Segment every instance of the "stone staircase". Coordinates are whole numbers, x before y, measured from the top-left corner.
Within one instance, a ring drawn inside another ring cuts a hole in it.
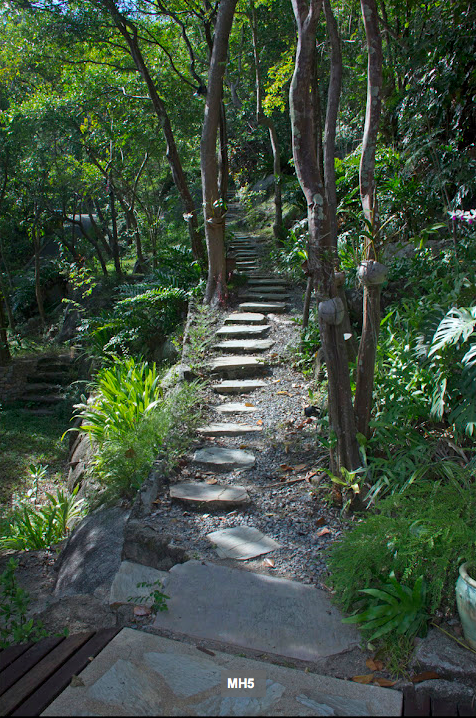
[[[142,595],[146,606],[152,604],[146,589],[135,588],[142,581],[161,581],[168,598],[168,611],[158,612],[148,633],[124,629],[81,674],[81,683],[64,691],[43,715],[326,715],[401,715],[402,697],[398,691],[339,680],[319,673],[324,662],[335,659],[358,647],[361,638],[354,626],[342,625],[340,612],[332,605],[327,592],[299,582],[241,569],[245,560],[268,554],[281,547],[277,540],[240,520],[240,515],[252,501],[249,488],[235,481],[236,472],[242,473],[256,465],[255,452],[230,444],[236,436],[259,436],[263,426],[246,421],[257,408],[248,399],[253,392],[268,386],[274,371],[268,356],[273,346],[267,314],[285,312],[289,298],[286,281],[259,270],[263,248],[260,238],[247,234],[236,235],[229,251],[235,253],[238,272],[245,272],[249,278],[237,310],[229,313],[216,333],[215,354],[208,363],[209,382],[217,398],[211,418],[196,431],[205,445],[194,452],[191,466],[213,476],[213,480],[191,480],[187,475],[170,485],[169,498],[194,507],[199,522],[201,513],[222,506],[232,509],[236,519],[235,526],[207,534],[217,556],[217,562],[190,560],[164,571],[123,560],[111,587],[110,605],[126,604],[132,593]],[[222,681],[225,673],[261,679],[259,694],[225,694]],[[235,222],[239,220],[239,205],[230,202],[229,211]],[[227,395],[238,395],[236,400],[222,401]]]
[[[40,357],[37,361],[35,371],[27,376],[25,389],[18,400],[21,404],[23,411],[40,415],[51,415],[64,400],[63,392],[71,381],[72,358],[67,354]]]

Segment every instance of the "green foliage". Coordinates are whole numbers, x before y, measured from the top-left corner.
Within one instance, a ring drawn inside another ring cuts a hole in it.
[[[394,632],[398,635],[405,634],[409,636],[426,635],[427,622],[430,617],[426,612],[426,588],[422,575],[417,578],[412,589],[399,583],[392,572],[387,581],[378,588],[363,589],[359,592],[369,597],[365,602],[364,610],[350,617],[343,619],[342,623],[358,623],[361,629],[367,631],[378,629],[370,636],[369,641],[375,640],[388,633]]]
[[[82,516],[84,512],[84,499],[75,498],[79,487],[76,487],[72,493],[57,488],[56,496],[50,493],[45,494],[46,499],[43,505],[38,505],[34,502],[33,497],[28,495],[23,498],[14,497],[14,505],[1,522],[0,550],[12,549],[17,550],[34,550],[49,547],[66,537],[73,526]]]
[[[475,470],[456,477],[439,480],[429,476],[413,483],[403,494],[395,494],[378,503],[378,513],[365,517],[337,543],[331,548],[329,561],[330,579],[340,604],[348,611],[359,599],[359,592],[364,589],[381,587],[381,575],[388,576],[392,571],[397,580],[406,585],[408,581],[423,576],[427,589],[428,612],[434,614],[437,609],[454,609],[454,585],[457,578],[459,565],[467,560],[474,560],[476,556],[476,538],[474,530],[474,519],[476,511]]]
[[[152,583],[146,582],[141,582],[137,584],[137,588],[147,588],[151,589],[150,593],[146,596],[128,597],[128,601],[137,604],[145,603],[152,600],[151,610],[155,613],[169,610],[168,609],[167,601],[170,597],[162,592],[163,586],[162,581],[158,580]]]
[[[12,645],[39,640],[47,635],[41,623],[32,619],[27,620],[26,616],[29,605],[29,594],[19,587],[15,573],[18,566],[18,560],[10,558],[4,571],[0,576],[0,651]]]

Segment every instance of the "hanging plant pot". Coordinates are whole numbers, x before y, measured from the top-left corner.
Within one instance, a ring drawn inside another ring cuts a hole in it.
[[[344,306],[342,301],[338,296],[324,301],[321,301],[318,306],[318,317],[328,324],[333,325],[337,325],[341,323],[344,317]]]
[[[456,602],[463,629],[464,636],[469,645],[476,650],[476,564],[473,562],[467,562],[459,567],[459,577],[456,583]]]
[[[362,284],[369,286],[382,284],[385,280],[387,276],[388,270],[386,266],[374,260],[363,260],[358,268],[357,273],[359,279]]]

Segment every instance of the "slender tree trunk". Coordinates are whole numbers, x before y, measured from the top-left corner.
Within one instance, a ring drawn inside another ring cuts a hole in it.
[[[41,285],[40,256],[40,235],[38,227],[40,212],[37,206],[35,204],[35,217],[32,229],[32,235],[34,250],[35,289],[35,292],[40,319],[43,327],[44,328],[46,324],[46,319],[45,315]]]
[[[0,289],[0,365],[4,366],[11,361],[11,355],[8,342],[7,331],[6,326],[6,322],[3,310],[3,303],[4,297],[2,292]]]
[[[315,96],[312,90],[315,65],[315,37],[318,19],[322,6],[322,0],[291,0],[298,28],[298,40],[295,67],[290,90],[290,107],[293,141],[293,153],[297,175],[308,204],[309,239],[308,246],[308,262],[319,302],[318,307],[320,334],[328,372],[329,412],[330,424],[337,440],[336,449],[331,458],[331,466],[334,473],[339,473],[341,466],[353,471],[360,463],[352,403],[349,373],[342,329],[343,307],[337,293],[334,275],[334,255],[330,232],[329,209],[316,151]]]
[[[169,118],[164,104],[159,95],[155,84],[139,47],[137,28],[120,14],[113,0],[103,0],[103,3],[110,13],[117,27],[126,41],[132,58],[146,85],[155,112],[160,122],[166,142],[166,154],[175,184],[182,200],[187,219],[193,255],[197,261],[204,263],[205,259],[203,244],[198,228],[198,220],[195,205],[188,186],[176,145]]]
[[[273,120],[264,114],[262,104],[262,95],[260,66],[256,19],[256,14],[253,0],[250,0],[250,7],[251,11],[250,18],[255,67],[256,107],[256,116],[258,124],[268,127],[273,159],[274,189],[274,198],[275,212],[273,228],[274,237],[278,240],[282,239],[283,231],[282,208],[282,194],[281,190],[282,178],[279,142],[276,129]]]
[[[217,135],[219,124],[225,66],[228,50],[228,42],[237,0],[221,0],[218,10],[208,76],[207,92],[200,148],[202,191],[206,237],[208,253],[208,278],[205,295],[205,302],[210,303],[226,302],[227,297],[226,278],[225,245],[224,240],[225,220],[223,204],[220,200],[218,181],[218,166],[216,150]]]
[[[379,226],[378,212],[375,188],[375,157],[377,137],[381,108],[382,68],[382,44],[379,30],[376,0],[361,0],[362,15],[367,39],[368,57],[367,103],[359,181],[362,206],[366,222],[365,259],[359,269],[359,276],[364,286],[363,315],[363,325],[357,363],[356,388],[354,406],[358,431],[368,438],[371,412],[376,353],[380,323],[380,297],[381,287],[386,275],[386,268],[377,262]]]
[[[114,190],[111,183],[109,182],[108,196],[109,198],[109,206],[111,215],[112,231],[111,236],[112,242],[111,242],[115,271],[117,275],[122,275],[122,270],[120,262],[118,236],[116,211]]]

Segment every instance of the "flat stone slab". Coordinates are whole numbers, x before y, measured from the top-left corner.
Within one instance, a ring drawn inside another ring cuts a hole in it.
[[[192,503],[204,503],[208,505],[216,504],[219,505],[236,505],[249,502],[249,495],[245,488],[241,486],[226,486],[210,485],[205,483],[185,482],[174,485],[170,487],[170,497],[175,499]]]
[[[248,280],[248,285],[265,286],[288,286],[288,281],[284,279],[280,279],[271,277],[265,277],[261,278],[259,277],[255,277]]]
[[[262,337],[270,329],[270,325],[256,325],[239,324],[237,325],[229,325],[221,327],[215,334],[219,337],[242,337],[247,336]]]
[[[152,589],[147,587],[138,587],[138,584],[143,582],[153,584],[157,581],[161,581],[164,587],[169,577],[169,573],[162,571],[130,561],[122,561],[111,586],[110,592],[109,603],[112,606],[131,603],[132,605],[136,603],[147,606],[151,606],[154,599],[149,597]],[[141,598],[146,600],[135,600]],[[136,599],[131,601],[128,599]]]
[[[237,394],[246,393],[268,386],[266,381],[257,379],[255,380],[232,380],[224,381],[219,384],[213,384],[212,389],[220,394]]]
[[[215,350],[231,351],[238,352],[236,351],[253,352],[255,351],[260,352],[269,350],[275,343],[273,340],[263,339],[233,339],[221,342],[215,345]]]
[[[239,304],[240,310],[244,312],[254,312],[252,311],[261,312],[284,313],[287,305],[283,302],[245,302]]]
[[[242,375],[254,375],[266,369],[266,363],[254,357],[242,356],[236,356],[232,355],[228,357],[218,357],[207,364],[211,373],[217,373],[231,376]]]
[[[201,427],[197,429],[197,432],[202,435],[209,436],[238,436],[250,433],[258,433],[262,431],[263,427],[259,425],[243,424],[233,423],[212,423],[206,426]]]
[[[331,602],[327,593],[311,586],[288,580],[198,561],[190,561],[173,566],[166,592],[171,598],[168,611],[158,614],[153,625],[159,628],[170,630],[196,637],[222,641],[243,647],[309,661],[315,661],[350,649],[360,644],[361,638],[357,629],[352,625],[341,624],[342,615]]]
[[[197,450],[194,454],[193,459],[194,463],[201,465],[205,468],[223,471],[234,469],[248,469],[255,465],[255,456],[249,452],[243,450],[237,449],[218,447],[209,447]]]
[[[250,285],[251,280],[248,281],[250,291],[263,294],[270,294],[277,293],[281,294],[289,292],[285,285],[280,285],[276,284],[272,285],[259,286],[252,284]]]
[[[206,655],[195,646],[125,627],[80,674],[81,683],[66,688],[41,715],[48,716],[125,716],[129,715],[162,716],[269,716],[273,715],[302,716],[400,716],[402,708],[402,694],[398,691],[346,681],[231,655],[214,650],[212,655]],[[222,675],[225,670],[227,675],[254,676],[260,671],[265,671],[265,694],[261,698],[223,696],[221,690]]]
[[[265,324],[266,320],[266,316],[261,313],[255,313],[249,312],[237,313],[239,312],[228,315],[224,320],[226,324],[246,324],[250,325],[261,324]]]
[[[210,542],[215,545],[215,549],[219,557],[224,559],[227,558],[238,560],[247,560],[270,552],[277,549],[281,548],[281,545],[273,539],[266,536],[256,528],[247,526],[238,526],[231,528],[212,532],[206,535]]]
[[[289,299],[289,294],[283,293],[272,293],[266,294],[262,292],[247,292],[243,296],[243,298],[252,301],[266,300],[275,301],[285,300]]]
[[[259,408],[255,406],[249,406],[245,403],[235,402],[227,402],[229,403],[222,404],[215,407],[215,411],[221,414],[246,413],[254,412]]]

